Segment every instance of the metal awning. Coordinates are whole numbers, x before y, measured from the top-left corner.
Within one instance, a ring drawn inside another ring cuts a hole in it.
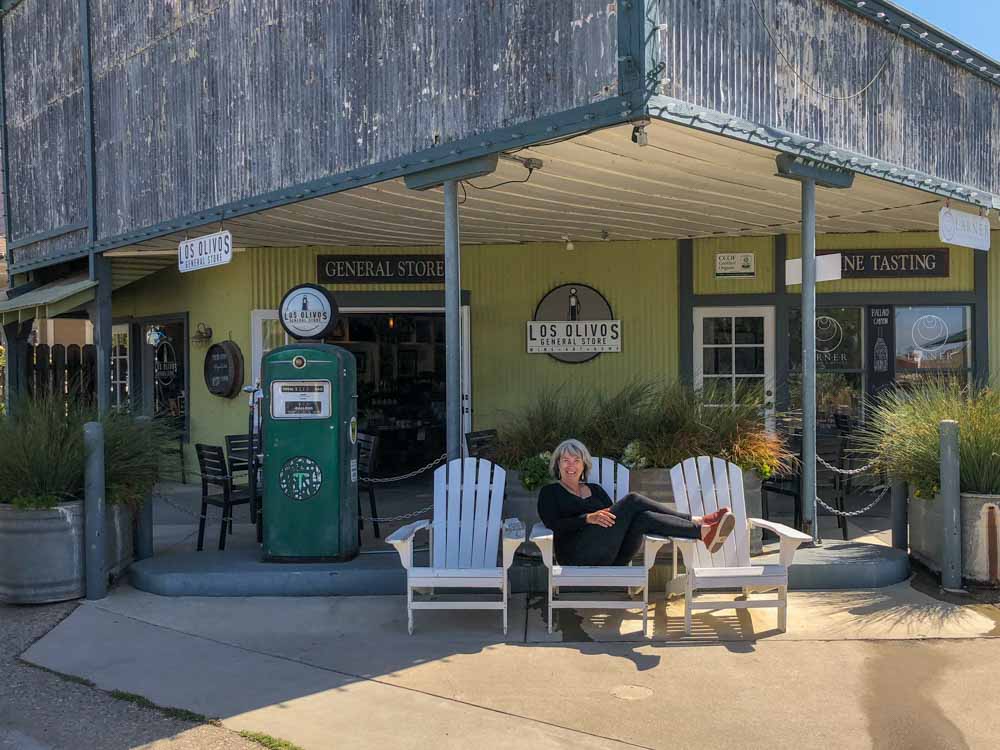
[[[79,274],[51,282],[11,299],[0,301],[0,324],[6,324],[38,318],[53,318],[70,311],[94,300],[97,282],[90,280],[86,274]]]

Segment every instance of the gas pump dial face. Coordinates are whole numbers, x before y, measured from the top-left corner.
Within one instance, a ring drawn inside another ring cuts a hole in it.
[[[323,479],[320,467],[313,459],[302,456],[297,456],[287,460],[281,468],[279,475],[279,485],[283,493],[292,500],[301,501],[307,500],[314,496],[321,488]]]

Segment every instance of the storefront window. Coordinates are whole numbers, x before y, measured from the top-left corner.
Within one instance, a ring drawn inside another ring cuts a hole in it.
[[[129,325],[119,325],[112,328],[111,369],[112,405],[118,408],[128,405],[129,399]]]
[[[727,405],[735,403],[764,403],[765,365],[765,319],[761,316],[713,316],[702,319],[702,390],[704,403],[711,405]]]
[[[972,365],[972,323],[971,308],[967,306],[929,306],[925,307],[895,307],[895,365],[896,381],[902,385],[915,384],[929,377],[941,377],[954,378],[964,383],[970,380]]]
[[[822,307],[817,309],[816,327],[817,417],[821,422],[834,423],[838,416],[861,419],[864,389],[863,310],[859,307]],[[789,324],[790,343],[789,356],[789,392],[792,409],[801,409],[801,369],[802,357],[801,310],[797,308],[791,310]]]

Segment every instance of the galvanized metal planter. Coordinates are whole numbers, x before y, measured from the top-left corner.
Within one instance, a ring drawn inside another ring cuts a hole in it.
[[[994,508],[994,524],[1000,523],[1000,495],[985,495],[962,493],[960,497],[961,513],[962,576],[966,580],[979,583],[995,582],[997,578],[997,560],[1000,555],[995,531],[992,540],[989,528],[990,507]],[[911,496],[908,505],[910,555],[935,572],[940,572],[942,563],[943,530],[942,503],[936,498],[932,500]]]
[[[50,510],[19,510],[7,505],[0,505],[0,601],[22,604],[63,601],[82,597],[85,593],[83,502],[66,503]],[[133,560],[132,513],[126,507],[116,505],[107,507],[104,535],[106,547],[107,574],[114,578],[119,577]]]

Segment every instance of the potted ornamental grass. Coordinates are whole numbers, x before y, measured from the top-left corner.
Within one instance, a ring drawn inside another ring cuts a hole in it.
[[[671,381],[632,382],[617,391],[609,393],[566,387],[544,389],[520,410],[505,414],[498,428],[497,461],[517,471],[524,489],[535,495],[541,486],[554,480],[549,471],[550,451],[565,438],[573,437],[582,441],[595,456],[612,458],[630,468],[630,489],[662,502],[673,501],[668,469],[687,458],[705,455],[724,458],[743,468],[748,513],[752,516],[760,514],[760,480],[790,469],[796,460],[779,435],[768,431],[752,393],[743,394],[739,404],[721,407],[708,405],[717,400],[709,392]],[[754,539],[754,549],[760,550],[759,532]]]
[[[940,450],[939,425],[942,420],[956,420],[959,426],[960,500],[963,576],[971,581],[991,581],[997,572],[990,572],[988,517],[991,507],[1000,513],[1000,390],[995,386],[964,386],[952,380],[934,377],[912,388],[889,391],[868,409],[868,419],[858,438],[859,448],[873,456],[877,467],[891,477],[908,483],[910,494],[908,506],[910,552],[914,558],[936,571],[941,569],[943,534],[943,518],[940,498]]]
[[[86,404],[49,397],[23,399],[11,414],[0,417],[0,600],[15,603],[40,603],[77,598],[84,595],[84,518],[83,499],[85,456],[82,425],[95,419],[95,411]],[[106,509],[104,534],[106,573],[112,578],[118,577],[133,560],[133,519],[157,480],[168,436],[158,422],[134,419],[124,410],[109,414],[102,420],[105,435]]]

